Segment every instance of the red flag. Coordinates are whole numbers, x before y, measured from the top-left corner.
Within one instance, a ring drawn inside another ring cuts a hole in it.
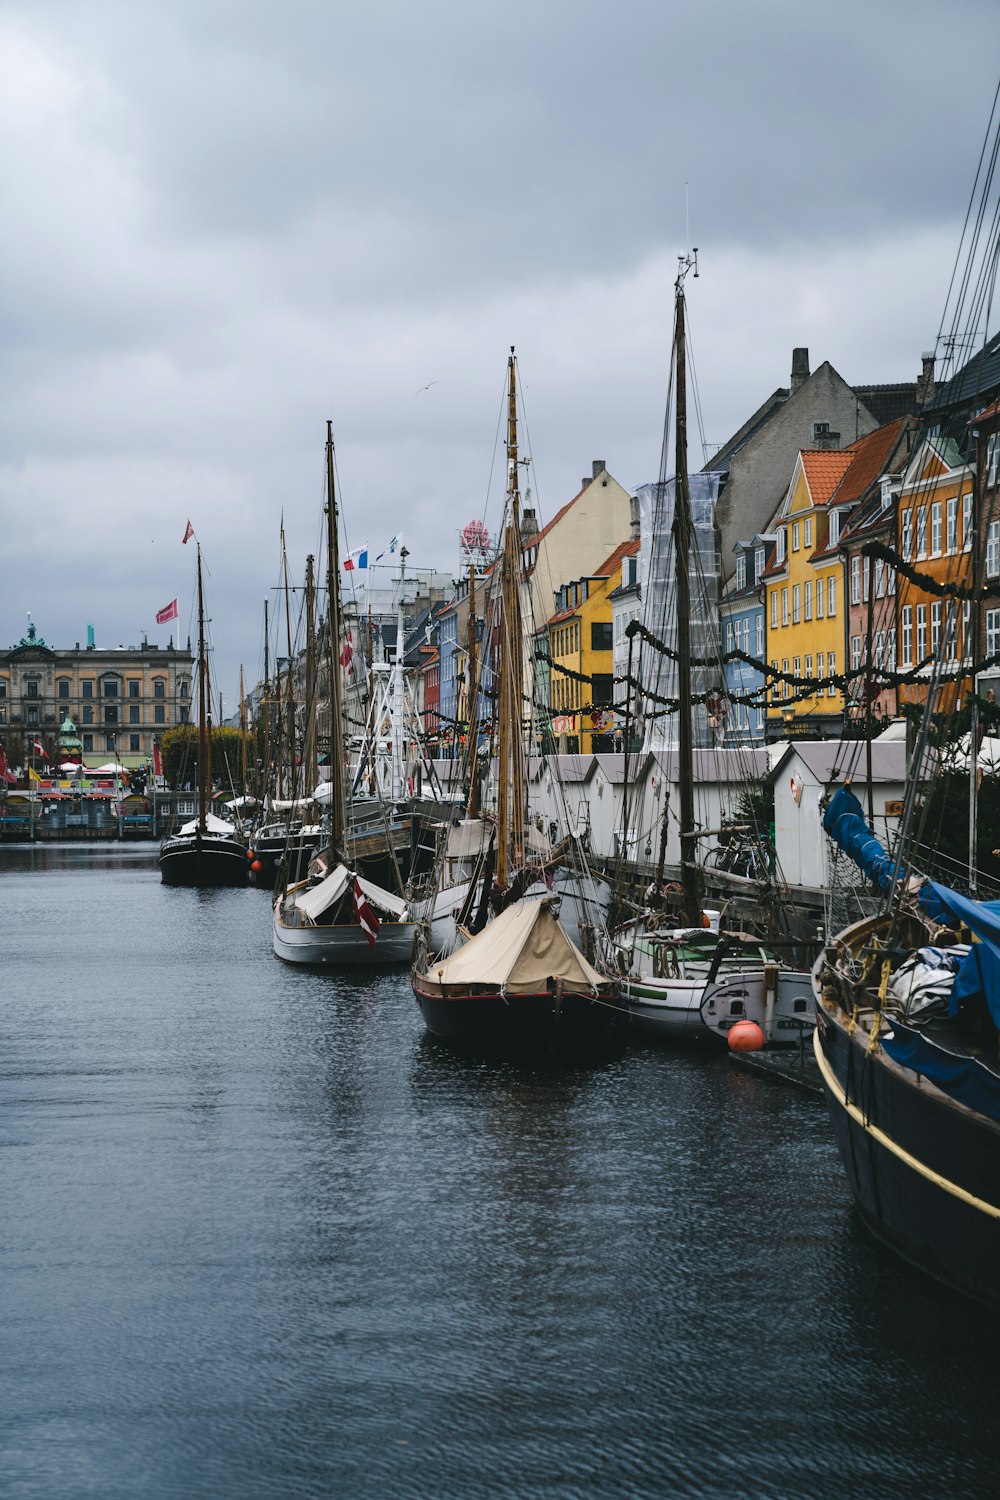
[[[354,897],[355,911],[358,921],[372,948],[375,946],[380,925],[379,919],[368,902],[356,877],[355,882]]]
[[[352,634],[349,630],[347,639],[339,658],[341,664],[345,669],[349,666],[353,657]]]
[[[153,747],[153,764],[154,776],[162,778],[163,772],[162,758],[158,741],[154,740]]]
[[[185,531],[182,541],[183,545],[187,543],[189,539],[195,535],[193,526],[188,519]]]
[[[174,619],[178,619],[178,600],[175,598],[170,604],[156,613],[156,624],[162,624]]]
[[[47,761],[50,759],[41,743],[37,739],[33,741],[33,751]]]

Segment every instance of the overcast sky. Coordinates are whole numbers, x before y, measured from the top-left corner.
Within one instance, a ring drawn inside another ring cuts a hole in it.
[[[700,248],[701,277],[688,285],[689,322],[707,444],[720,445],[789,373],[792,347],[803,345],[855,384],[913,379],[934,342],[998,77],[1000,7],[995,0],[844,0],[832,7],[787,0],[574,0],[421,0],[283,0],[3,0],[0,4],[0,285],[0,642],[14,644],[31,614],[50,645],[73,645],[93,620],[100,645],[167,640],[154,612],[177,595],[183,635],[191,622],[194,556],[180,541],[189,516],[204,546],[217,669],[231,706],[241,661],[250,680],[260,674],[262,598],[277,581],[281,511],[295,578],[320,540],[325,419],[333,418],[347,542],[380,550],[401,529],[416,565],[457,568],[457,531],[473,515],[497,524],[504,468],[494,449],[509,344],[517,347],[540,520],[571,498],[595,456],[628,488],[657,476],[676,258],[690,240]]]

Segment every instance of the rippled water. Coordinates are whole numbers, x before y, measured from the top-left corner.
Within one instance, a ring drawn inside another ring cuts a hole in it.
[[[858,1228],[822,1105],[732,1070],[726,1060],[635,1049],[602,1067],[563,1070],[468,1062],[427,1041],[404,974],[351,982],[289,970],[271,957],[268,897],[257,891],[194,892],[161,887],[152,846],[0,849],[0,1089],[0,1283],[5,1311],[0,1359],[0,1495],[16,1497],[548,1497],[996,1495],[997,1321],[886,1258]]]

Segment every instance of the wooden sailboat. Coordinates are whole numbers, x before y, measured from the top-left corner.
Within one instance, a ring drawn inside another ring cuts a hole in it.
[[[786,971],[779,978],[778,967],[758,939],[741,934],[721,934],[711,929],[703,909],[703,878],[697,855],[699,833],[696,826],[693,703],[692,598],[690,568],[694,540],[687,449],[685,278],[698,265],[695,256],[682,256],[675,285],[674,351],[675,371],[675,453],[673,561],[676,602],[678,824],[680,837],[681,921],[666,911],[661,900],[667,811],[663,819],[659,866],[652,893],[654,904],[618,928],[614,935],[615,971],[621,975],[622,996],[635,1030],[648,1040],[669,1042],[723,1037],[737,1021],[752,1020],[761,1027],[765,1040],[796,1041],[803,1013],[814,1014],[809,974]]]
[[[342,621],[332,423],[326,424],[328,613],[327,628],[329,691],[330,782],[326,849],[315,859],[309,877],[286,885],[276,893],[273,905],[273,947],[277,957],[294,964],[331,967],[385,967],[409,961],[415,928],[405,900],[361,877],[349,857],[341,656]]]
[[[537,1050],[613,1041],[620,1027],[616,983],[596,969],[570,939],[557,914],[557,897],[524,895],[537,880],[537,856],[533,860],[526,804],[525,682],[521,592],[520,506],[516,408],[516,364],[513,347],[508,362],[508,479],[506,525],[494,599],[494,694],[497,731],[495,825],[477,876],[467,892],[459,932],[463,940],[451,954],[429,952],[429,924],[422,930],[416,948],[411,981],[428,1031],[444,1039],[472,1044]]]
[[[235,825],[213,815],[209,810],[212,781],[211,743],[211,694],[205,637],[201,549],[197,543],[198,650],[199,719],[198,724],[198,816],[161,842],[159,864],[163,883],[181,886],[245,886],[248,882],[247,843]]]

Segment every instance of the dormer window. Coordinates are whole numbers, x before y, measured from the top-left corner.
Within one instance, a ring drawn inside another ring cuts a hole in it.
[[[777,532],[776,543],[776,563],[784,563],[786,554],[786,532],[785,528],[779,528]]]
[[[747,580],[746,571],[746,555],[742,552],[738,554],[736,562],[736,589],[739,591],[745,589]]]
[[[758,546],[755,551],[755,578],[759,580],[764,570],[765,564],[765,548],[762,546]]]
[[[833,510],[829,516],[829,529],[828,542],[830,546],[834,546],[839,542],[840,536],[840,530],[841,516],[839,511]]]
[[[891,480],[890,476],[886,475],[880,479],[880,504],[883,511],[890,508],[892,499],[891,486]]]

